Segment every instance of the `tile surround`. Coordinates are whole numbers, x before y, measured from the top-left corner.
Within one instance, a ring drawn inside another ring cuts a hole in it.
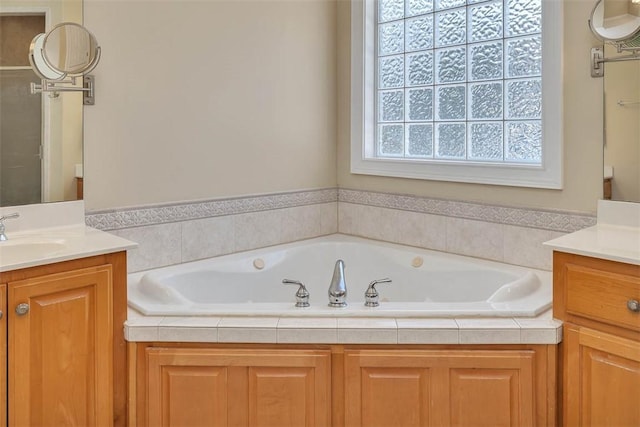
[[[130,341],[200,342],[317,344],[556,344],[562,340],[562,323],[551,318],[551,310],[535,318],[520,319],[516,318],[485,319],[403,318],[391,319],[353,318],[235,317],[145,317],[130,309],[128,319],[125,325],[125,338]]]
[[[137,271],[320,236],[337,232],[413,246],[477,257],[547,270],[551,270],[551,250],[542,246],[542,242],[596,223],[595,217],[587,214],[533,209],[514,208],[413,196],[334,188],[169,205],[134,208],[105,212],[89,212],[86,216],[86,224],[140,243],[139,248],[129,252],[129,272]]]
[[[594,217],[588,215],[512,208],[362,191],[328,189],[321,190],[158,207],[146,207],[115,212],[89,213],[86,217],[87,224],[138,242],[140,247],[129,252],[129,271],[136,271],[339,232],[430,249],[445,251],[551,270],[551,250],[542,246],[542,242],[596,222]],[[562,339],[562,324],[552,318],[550,312],[533,319],[419,319],[297,318],[185,317],[145,317],[131,309],[125,328],[125,338],[130,341],[226,342],[232,343],[402,344],[554,344]]]

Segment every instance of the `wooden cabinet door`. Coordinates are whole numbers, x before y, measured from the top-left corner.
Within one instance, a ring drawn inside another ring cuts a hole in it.
[[[475,351],[468,354],[458,354],[450,356],[449,383],[449,399],[447,425],[463,427],[468,426],[507,427],[543,425],[544,421],[535,419],[534,410],[535,393],[534,372],[534,351]]]
[[[272,426],[277,427],[298,426],[326,426],[330,424],[330,352],[322,350],[238,350],[195,348],[146,348],[147,376],[146,394],[147,398],[146,424],[150,426]]]
[[[492,426],[534,426],[534,352],[522,350],[504,351],[462,350],[388,351],[362,350],[345,352],[345,420],[347,426]]]
[[[8,295],[9,349],[8,368],[10,401],[9,406],[9,424],[17,426],[36,425],[65,426],[108,426],[113,424],[113,378],[112,373],[113,355],[112,286],[112,269],[110,264],[28,279],[9,283]],[[19,306],[22,310],[20,315],[16,310]]]
[[[640,343],[591,329],[567,324],[565,328],[564,424],[570,426],[614,426],[618,427],[631,426],[640,426]]]
[[[0,388],[0,427],[3,427],[7,425],[7,387],[5,386],[7,383],[7,330],[7,307],[6,294],[7,284],[0,284],[0,354],[0,384],[4,384]]]

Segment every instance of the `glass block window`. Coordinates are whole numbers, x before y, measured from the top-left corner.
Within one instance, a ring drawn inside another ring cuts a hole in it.
[[[542,0],[378,0],[376,5],[375,94],[376,103],[375,156],[379,158],[398,158],[488,163],[538,165],[543,162],[542,101]]]

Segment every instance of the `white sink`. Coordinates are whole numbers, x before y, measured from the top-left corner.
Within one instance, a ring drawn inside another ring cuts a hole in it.
[[[45,256],[53,255],[67,248],[67,245],[64,239],[45,238],[37,237],[22,237],[0,242],[0,259],[4,260],[28,257],[39,258]]]

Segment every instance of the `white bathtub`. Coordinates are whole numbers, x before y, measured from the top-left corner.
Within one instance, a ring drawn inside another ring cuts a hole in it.
[[[129,305],[145,315],[200,315],[352,317],[533,317],[551,307],[552,296],[551,273],[460,256],[346,236],[338,234],[319,238],[130,274],[128,278]],[[344,259],[348,305],[345,309],[328,307],[328,289],[337,259]],[[283,278],[303,281],[310,294],[310,307],[302,308],[295,307],[295,293],[298,287],[282,284]],[[364,294],[370,281],[389,277],[393,283],[376,285],[380,298],[380,306],[364,307]]]

